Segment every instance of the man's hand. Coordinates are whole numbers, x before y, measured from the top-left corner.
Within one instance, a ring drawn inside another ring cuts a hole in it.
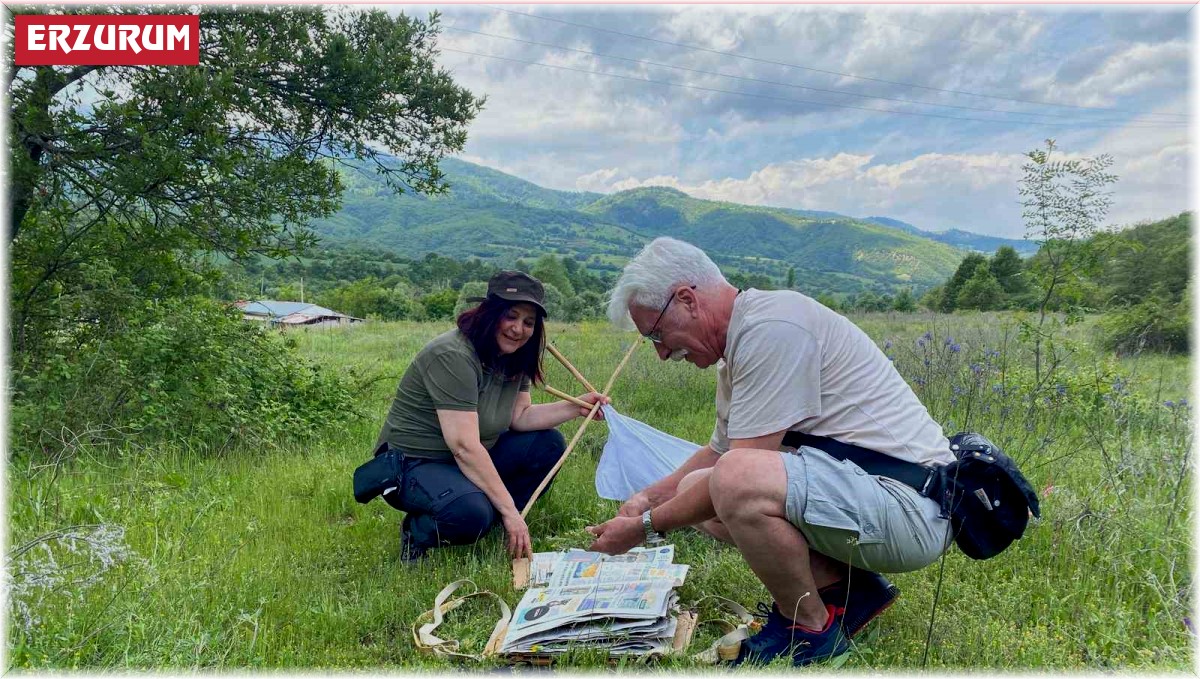
[[[643,491],[633,494],[620,508],[617,515],[623,517],[639,517],[646,511],[652,508],[651,502],[648,496]]]
[[[524,557],[531,558],[532,554],[530,533],[526,523],[519,513],[502,516],[503,527],[507,535],[506,542],[506,547],[509,554],[513,559]]]
[[[580,400],[593,405],[598,402],[602,404],[606,405],[611,403],[611,399],[608,397],[596,392],[590,392],[579,397]],[[590,408],[579,407],[579,417],[586,417],[590,412]],[[604,419],[602,410],[597,410],[594,419],[599,420]]]
[[[598,538],[587,549],[612,555],[624,553],[644,542],[645,538],[645,532],[640,518],[618,516],[598,526],[588,526],[587,530]]]

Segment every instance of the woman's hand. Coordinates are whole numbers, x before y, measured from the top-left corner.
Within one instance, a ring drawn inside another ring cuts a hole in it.
[[[603,405],[611,404],[611,399],[608,397],[596,392],[590,392],[579,397],[580,400],[592,405],[599,402]],[[590,408],[579,407],[579,417],[586,417],[590,412]],[[602,410],[596,410],[595,419],[600,420],[604,419]]]
[[[638,492],[629,498],[626,502],[622,504],[618,512],[618,516],[629,517],[639,517],[646,511],[652,508],[651,502],[648,496],[643,492]]]
[[[518,513],[502,516],[502,524],[507,535],[506,546],[509,555],[514,559],[523,557],[532,558],[531,538],[527,523]]]

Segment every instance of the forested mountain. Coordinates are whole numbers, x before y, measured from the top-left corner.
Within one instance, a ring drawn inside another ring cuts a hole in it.
[[[804,216],[793,211],[697,199],[671,188],[649,187],[614,193],[584,207],[583,211],[649,238],[666,235],[692,242],[720,259],[723,254],[775,265],[781,274],[791,267],[796,267],[796,286],[803,290],[834,292],[866,289],[877,283],[887,288],[910,286],[925,287],[941,280],[943,271],[952,271],[964,253],[901,231],[844,217]]]
[[[991,253],[1004,246],[1011,247],[1022,256],[1028,256],[1037,252],[1039,246],[1037,242],[1023,239],[1010,239],[983,235],[958,229],[951,229],[940,232],[926,231],[903,221],[885,217],[874,216],[863,218],[867,221],[902,230],[915,235],[921,236],[966,250],[984,253]]]
[[[547,253],[569,256],[595,271],[615,270],[651,238],[667,234],[701,246],[726,269],[783,281],[793,268],[795,288],[814,294],[821,292],[851,293],[871,289],[885,292],[911,286],[919,291],[948,278],[965,253],[913,227],[896,228],[878,218],[861,220],[830,212],[752,206],[697,199],[674,189],[657,187],[641,188],[607,195],[546,189],[508,174],[455,159],[441,161],[451,190],[440,196],[394,195],[365,168],[342,172],[347,188],[341,211],[329,219],[314,221],[314,227],[327,243],[381,249],[411,257],[433,252],[455,258],[477,257],[501,265]]]

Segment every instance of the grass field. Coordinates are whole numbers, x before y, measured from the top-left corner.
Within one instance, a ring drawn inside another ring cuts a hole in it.
[[[516,604],[499,530],[475,546],[441,549],[416,567],[397,562],[399,513],[379,501],[359,506],[350,493],[351,472],[366,457],[401,373],[414,353],[449,324],[372,323],[356,328],[295,333],[302,354],[324,365],[365,376],[359,421],[302,444],[288,442],[215,454],[180,448],[81,450],[58,466],[10,465],[8,477],[11,591],[7,654],[10,668],[165,669],[219,668],[448,669],[450,663],[416,654],[409,626],[445,584],[464,577]],[[1191,537],[1189,362],[1181,357],[1110,358],[1091,351],[1086,328],[1077,329],[1053,379],[1035,389],[1028,352],[1009,316],[946,317],[913,314],[855,318],[891,357],[948,432],[969,428],[986,434],[1017,459],[1042,496],[1043,519],[1017,544],[995,559],[977,563],[952,550],[941,564],[892,578],[904,590],[900,601],[858,638],[843,667],[861,672],[922,669],[1190,671],[1193,665],[1190,625]],[[614,387],[617,409],[689,441],[706,441],[712,428],[715,372],[659,362],[649,346],[640,348]],[[595,424],[528,520],[537,550],[587,546],[586,525],[610,518],[618,504],[597,498],[591,476],[605,437],[604,424]],[[679,562],[693,566],[681,593],[685,604],[715,593],[751,605],[768,597],[734,549],[686,530],[671,535]],[[603,383],[635,335],[596,324],[550,326],[550,339],[595,383]],[[468,604],[442,630],[472,651],[480,650],[497,613],[486,604]],[[578,391],[565,369],[547,360],[548,383],[563,390]],[[597,657],[586,653],[563,660],[566,667],[597,666]],[[658,666],[697,671],[694,661],[674,657]],[[692,650],[701,650],[715,635],[715,627],[701,628]],[[569,438],[578,420],[562,427]]]

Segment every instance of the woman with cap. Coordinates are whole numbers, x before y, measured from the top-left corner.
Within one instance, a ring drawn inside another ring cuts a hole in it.
[[[457,318],[457,328],[433,339],[417,354],[403,376],[376,445],[377,454],[397,455],[401,474],[399,487],[382,495],[387,503],[407,513],[402,523],[401,558],[407,562],[421,558],[432,546],[475,543],[499,520],[507,534],[507,549],[512,557],[531,556],[531,537],[520,510],[565,450],[565,439],[554,427],[573,418],[587,415],[588,410],[565,401],[533,406],[529,391],[531,384],[542,380],[541,359],[544,348],[544,288],[537,279],[517,271],[501,271],[489,279],[487,295],[478,306],[465,311]],[[595,392],[578,397],[589,404],[609,401]]]

